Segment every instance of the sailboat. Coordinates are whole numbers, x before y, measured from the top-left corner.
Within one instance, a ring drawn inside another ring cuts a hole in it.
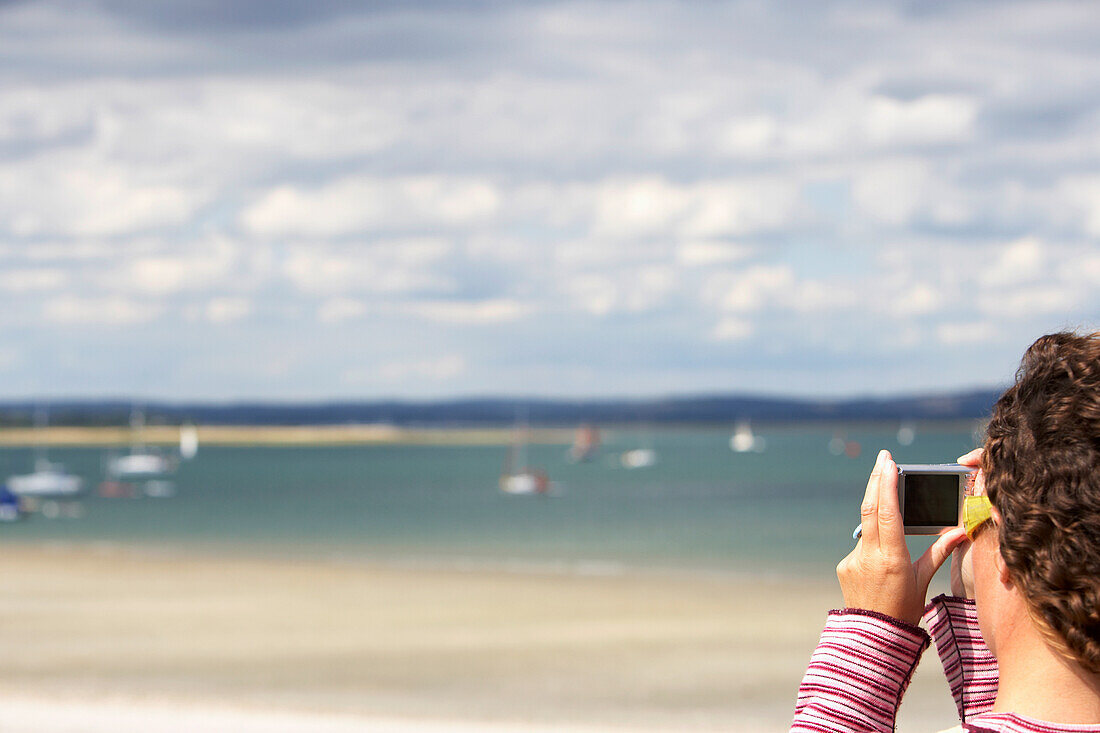
[[[621,454],[620,460],[624,468],[634,469],[650,467],[656,464],[657,460],[657,455],[655,450],[651,448],[638,448],[626,451]]]
[[[525,419],[514,431],[514,438],[508,452],[499,482],[499,488],[504,493],[512,495],[547,495],[551,490],[552,486],[545,471],[527,466],[527,425]]]
[[[110,458],[107,465],[108,476],[115,481],[130,479],[152,478],[170,473],[175,469],[175,462],[161,453],[146,448],[143,438],[145,419],[142,411],[136,409],[131,412],[130,422],[132,439],[130,453]]]
[[[755,452],[763,452],[766,446],[766,441],[762,438],[754,435],[748,420],[742,420],[737,425],[735,431],[730,440],[730,449],[738,453]]]
[[[899,427],[897,432],[896,439],[899,445],[904,446],[908,446],[912,445],[916,437],[916,425],[910,421],[903,421]]]
[[[653,446],[653,440],[651,432],[647,430],[644,446],[624,451],[620,456],[620,463],[624,468],[631,469],[647,468],[656,464],[657,460],[657,453]]]
[[[22,516],[22,509],[19,497],[13,493],[5,486],[0,485],[0,522],[13,522],[19,520]]]
[[[198,432],[196,427],[190,423],[185,423],[180,427],[179,448],[180,458],[184,460],[189,460],[193,458],[197,455],[199,444]]]
[[[107,479],[99,487],[100,495],[110,498],[131,497],[135,496],[135,486],[130,482],[141,482],[141,491],[147,496],[154,498],[167,498],[175,495],[175,484],[166,478],[178,468],[179,461],[194,458],[198,451],[199,441],[197,428],[193,424],[185,423],[179,429],[179,457],[147,449],[142,438],[145,422],[143,412],[134,409],[130,419],[132,438],[130,452],[126,455],[110,457],[107,464]]]
[[[36,438],[34,472],[27,474],[9,476],[6,483],[9,491],[17,496],[54,498],[75,496],[83,491],[83,479],[75,475],[67,473],[61,464],[47,460],[44,434],[48,421],[48,416],[44,408],[35,411]]]
[[[598,429],[590,424],[581,424],[577,429],[574,436],[574,440],[567,454],[567,458],[572,462],[584,462],[592,459],[600,447],[601,439]]]

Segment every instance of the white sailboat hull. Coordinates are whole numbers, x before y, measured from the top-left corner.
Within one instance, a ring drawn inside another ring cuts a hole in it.
[[[37,471],[29,474],[11,476],[7,480],[7,487],[13,493],[20,496],[53,497],[78,495],[83,489],[83,480],[77,476],[53,470]]]
[[[740,453],[755,452],[764,452],[766,444],[764,439],[754,435],[748,423],[740,423],[730,439],[730,447],[732,451]]]
[[[521,495],[536,494],[545,491],[545,481],[540,482],[539,477],[531,473],[522,473],[502,476],[500,482],[501,491],[505,493],[516,495]]]
[[[169,460],[163,456],[149,453],[137,453],[112,458],[108,465],[108,471],[111,476],[118,478],[130,478],[162,475],[171,472],[172,466]]]
[[[655,465],[657,458],[656,452],[651,449],[633,449],[623,453],[620,458],[622,465],[626,468],[633,469],[649,467]]]

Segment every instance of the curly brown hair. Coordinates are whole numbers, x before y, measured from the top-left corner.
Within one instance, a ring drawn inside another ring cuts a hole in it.
[[[1014,384],[997,401],[988,429],[982,464],[988,495],[1003,517],[999,532],[1000,550],[1013,581],[1020,587],[1033,616],[1056,634],[1068,653],[1088,671],[1100,674],[1100,331],[1089,335],[1058,333],[1040,337],[1025,353]]]

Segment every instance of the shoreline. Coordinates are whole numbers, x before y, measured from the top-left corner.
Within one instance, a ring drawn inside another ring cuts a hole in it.
[[[515,431],[511,428],[401,428],[389,425],[342,424],[337,425],[285,426],[207,426],[201,425],[196,428],[200,445],[241,446],[333,446],[356,445],[507,445],[513,443]],[[82,447],[128,447],[134,440],[134,431],[127,427],[56,427],[42,428],[0,428],[0,447],[28,447],[36,445]],[[143,428],[140,436],[144,444],[167,446],[179,444],[180,427],[156,425]],[[549,428],[528,429],[528,441],[532,443],[568,445],[572,440],[572,430]]]
[[[819,572],[797,568],[746,569],[733,567],[651,562],[646,563],[604,558],[555,558],[521,557],[504,559],[494,556],[433,554],[377,550],[359,552],[337,549],[327,545],[246,541],[237,543],[218,541],[169,541],[37,538],[0,536],[0,549],[60,554],[75,553],[108,556],[126,556],[142,559],[219,561],[243,561],[264,564],[308,563],[353,569],[514,576],[581,578],[628,578],[640,581],[692,581],[749,584],[805,585],[833,587],[831,575],[823,583]]]
[[[332,424],[326,425],[200,425],[196,427],[200,445],[241,446],[343,446],[366,445],[502,446],[513,444],[516,433],[515,427],[402,427],[386,424]],[[62,447],[128,447],[134,440],[134,430],[124,426],[53,426],[44,428],[22,427],[0,427],[0,447],[30,447],[38,445]],[[813,429],[825,432],[841,427],[849,431],[867,429],[896,428],[898,421],[869,420],[847,422],[813,421],[773,422],[763,421],[756,423],[757,429],[791,431]],[[599,427],[606,437],[618,431],[691,430],[726,432],[734,430],[735,420],[726,424],[608,425]],[[526,428],[527,443],[568,446],[574,439],[574,427],[548,427]],[[154,425],[144,427],[141,432],[142,443],[165,446],[178,444],[180,428],[173,425]],[[974,420],[917,421],[923,428],[942,429],[972,429]]]

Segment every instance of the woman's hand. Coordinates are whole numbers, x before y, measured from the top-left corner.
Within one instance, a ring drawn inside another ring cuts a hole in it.
[[[930,580],[955,547],[967,537],[961,527],[947,529],[919,559],[912,563],[905,541],[897,490],[897,468],[888,451],[880,451],[874,470],[869,479],[861,509],[862,536],[853,551],[838,564],[837,572],[847,607],[878,612],[915,625],[922,616]]]
[[[965,540],[956,547],[952,553],[950,572],[950,579],[951,591],[954,596],[968,598],[974,598],[974,582],[972,557],[970,552],[971,544],[969,540]],[[984,495],[984,476],[980,469],[981,459],[983,451],[980,447],[957,459],[960,465],[978,469],[974,482],[973,493],[977,495]]]

